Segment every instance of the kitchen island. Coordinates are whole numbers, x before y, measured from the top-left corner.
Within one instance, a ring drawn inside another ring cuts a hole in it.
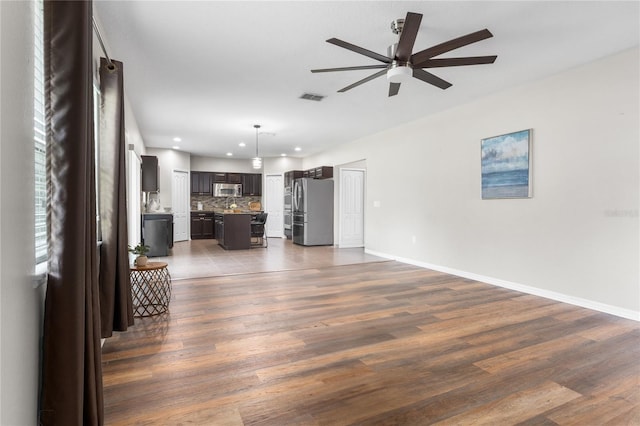
[[[221,247],[227,250],[249,249],[251,244],[251,225],[252,213],[223,213],[215,212],[215,237]]]

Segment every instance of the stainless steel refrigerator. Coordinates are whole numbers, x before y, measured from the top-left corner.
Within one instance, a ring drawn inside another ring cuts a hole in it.
[[[333,244],[334,188],[333,180],[322,180],[307,178],[299,178],[294,180],[292,193],[293,215],[293,243],[308,246]]]

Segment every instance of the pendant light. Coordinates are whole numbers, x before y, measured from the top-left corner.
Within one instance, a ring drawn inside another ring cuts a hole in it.
[[[258,152],[258,132],[261,126],[255,123],[254,127],[256,130],[256,154],[255,158],[252,159],[252,164],[254,169],[260,169],[262,166],[262,159],[259,157]]]

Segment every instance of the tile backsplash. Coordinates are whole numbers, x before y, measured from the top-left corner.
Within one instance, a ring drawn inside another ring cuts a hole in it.
[[[249,202],[262,202],[261,197],[257,196],[233,197],[226,198],[222,197],[200,196],[191,196],[190,200],[191,210],[196,212],[198,203],[200,201],[203,205],[203,210],[207,211],[220,210],[227,208],[227,201],[229,205],[235,203],[238,209],[249,210]]]

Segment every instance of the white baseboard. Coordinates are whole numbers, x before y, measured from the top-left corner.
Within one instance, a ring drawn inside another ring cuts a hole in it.
[[[590,309],[628,319],[640,321],[640,311],[636,311],[564,294],[508,281],[442,266],[422,262],[407,258],[400,257],[365,249],[365,253],[388,259],[394,260],[420,267],[450,274],[497,286],[514,290],[533,295],[542,297],[561,302]]]

